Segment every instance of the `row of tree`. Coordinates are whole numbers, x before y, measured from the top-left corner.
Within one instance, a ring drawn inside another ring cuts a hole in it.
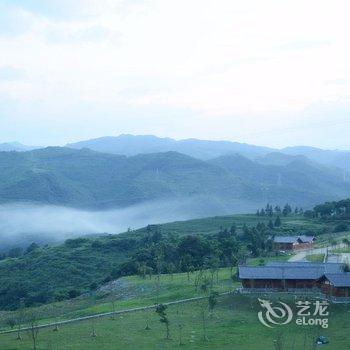
[[[37,243],[33,242],[33,243],[29,245],[26,249],[24,249],[21,247],[14,247],[8,250],[8,252],[6,252],[0,253],[0,260],[3,260],[7,258],[17,258],[30,253],[35,250],[39,248],[39,246]]]
[[[224,267],[232,267],[245,261],[248,256],[264,256],[272,252],[272,245],[271,238],[274,234],[273,230],[281,226],[281,220],[279,216],[274,220],[269,220],[268,224],[262,223],[250,227],[246,224],[238,231],[234,224],[229,228],[221,228],[218,233],[206,235],[188,235],[184,236],[172,235],[163,235],[159,227],[152,227],[148,232],[149,236],[145,238],[144,243],[131,257],[129,260],[113,271],[111,275],[107,277],[106,282],[121,276],[137,274],[144,278],[164,273],[185,272],[189,273],[199,269],[206,269]]]
[[[350,199],[345,199],[340,201],[326,202],[326,203],[315,206],[309,215],[311,215],[311,214],[315,217],[320,217],[325,218],[323,217],[345,218],[350,218]]]
[[[302,215],[304,212],[302,208],[295,207],[293,210],[292,206],[287,203],[288,204],[285,204],[283,208],[278,205],[274,206],[267,204],[265,208],[258,209],[256,213],[257,216],[264,216],[273,217],[274,215],[281,216],[281,215],[286,216],[293,214],[298,215]]]

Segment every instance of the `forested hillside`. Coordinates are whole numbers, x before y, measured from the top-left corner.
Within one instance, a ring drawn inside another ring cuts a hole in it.
[[[72,298],[95,289],[107,282],[120,276],[137,274],[145,276],[161,273],[188,272],[204,268],[232,267],[250,257],[261,257],[273,255],[271,241],[273,235],[294,234],[314,234],[326,241],[334,241],[338,237],[339,223],[343,224],[343,231],[348,229],[348,217],[344,217],[342,221],[318,218],[318,206],[311,212],[293,214],[289,211],[277,211],[270,210],[260,211],[259,215],[235,215],[192,220],[159,225],[151,225],[135,231],[131,231],[118,235],[104,235],[99,237],[71,239],[61,245],[40,247],[34,244],[22,253],[11,251],[0,260],[0,308],[7,309],[18,308],[20,300],[24,300],[27,306]]]
[[[253,161],[238,155],[224,156],[208,161],[199,160],[186,155],[175,152],[144,154],[130,157],[101,153],[86,149],[80,150],[56,147],[50,147],[26,152],[0,152],[0,199],[1,203],[22,202],[62,205],[83,208],[110,208],[123,207],[155,200],[181,200],[196,199],[199,205],[210,208],[204,214],[209,215],[233,211],[240,212],[251,210],[267,202],[272,202],[282,204],[286,202],[299,206],[307,207],[326,200],[336,200],[350,195],[350,181],[338,170],[325,167],[304,159],[292,158],[277,165],[265,164],[261,161]]]
[[[123,155],[134,155],[142,153],[153,153],[171,151],[175,151],[201,159],[205,160],[228,155],[238,154],[253,160],[259,159],[271,154],[278,154],[280,158],[289,155],[306,157],[311,160],[329,167],[337,167],[343,170],[350,171],[350,151],[334,150],[328,150],[312,147],[302,146],[288,147],[281,149],[277,149],[236,142],[226,141],[214,141],[194,139],[175,140],[170,138],[161,138],[151,135],[120,135],[116,136],[104,137],[67,144],[69,148],[78,148],[76,149],[88,148],[92,150],[108,153]]]
[[[100,153],[88,150],[77,150],[56,147],[21,153],[11,152],[0,152],[0,201],[5,202],[31,202],[96,208],[123,207],[134,204],[157,199],[170,199],[210,195],[212,199],[219,198],[224,199],[249,197],[249,185],[218,167],[196,159],[175,152],[141,155],[129,157]]]
[[[116,137],[103,137],[95,139],[82,141],[66,145],[71,148],[81,149],[86,148],[100,152],[132,156],[143,153],[153,153],[174,151],[188,155],[196,158],[205,160],[228,154],[237,153],[250,158],[253,158],[264,155],[273,151],[271,148],[257,146],[235,142],[225,141],[211,141],[194,139],[176,140],[169,138],[161,138],[151,135],[128,135],[124,134]]]

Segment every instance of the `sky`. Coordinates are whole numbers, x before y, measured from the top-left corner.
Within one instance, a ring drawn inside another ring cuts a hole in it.
[[[124,133],[154,135],[179,139],[190,137],[215,140],[228,140],[277,147],[304,145],[335,149],[350,149],[350,41],[349,0],[213,0],[0,0],[0,142],[18,141],[29,145],[60,145],[79,140]]]

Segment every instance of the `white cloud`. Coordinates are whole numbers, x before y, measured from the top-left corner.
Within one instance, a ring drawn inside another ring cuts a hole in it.
[[[350,80],[350,44],[348,40],[350,24],[347,18],[350,8],[348,1],[310,0],[306,2],[298,0],[280,1],[276,0],[218,1],[202,0],[96,1],[90,0],[64,4],[50,0],[45,8],[30,7],[30,2],[15,1],[16,6],[7,10],[13,17],[16,12],[19,23],[27,23],[15,37],[0,26],[0,66],[12,66],[27,72],[21,81],[0,81],[0,96],[37,108],[37,120],[58,118],[57,110],[62,124],[87,118],[83,105],[96,107],[96,113],[88,117],[91,123],[108,123],[107,129],[125,124],[126,117],[138,124],[136,132],[141,133],[150,127],[133,114],[135,109],[176,111],[185,110],[189,112],[177,118],[166,115],[158,118],[159,125],[153,128],[154,132],[176,137],[188,136],[181,128],[181,123],[197,126],[192,132],[202,130],[193,136],[215,138],[228,137],[226,133],[240,123],[241,128],[230,135],[242,141],[257,128],[263,130],[261,135],[283,128],[286,123],[301,127],[306,117],[312,122],[316,117],[303,113],[308,106],[326,101],[333,106],[348,103],[350,98],[350,84],[336,83]],[[103,111],[117,112],[121,108],[125,111],[123,116],[115,114],[114,118],[100,116]],[[55,16],[51,9],[55,6],[62,10]],[[255,141],[266,142],[269,138],[261,136]],[[329,119],[338,117],[329,115]]]

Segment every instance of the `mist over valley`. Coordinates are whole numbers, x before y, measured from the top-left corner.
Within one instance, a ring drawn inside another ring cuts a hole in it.
[[[0,251],[19,245],[24,247],[33,242],[41,244],[60,242],[68,238],[94,234],[114,234],[152,224],[218,215],[253,212],[268,203],[282,205],[286,203],[305,208],[310,208],[317,203],[344,198],[350,196],[350,183],[345,160],[342,169],[333,165],[335,151],[312,151],[323,155],[320,164],[302,148],[300,153],[290,150],[286,153],[256,146],[226,142],[191,140],[179,142],[169,139],[160,139],[153,136],[122,136],[114,138],[104,138],[81,144],[92,148],[83,148],[53,147],[33,149],[13,143],[17,150],[6,149],[0,153]],[[344,157],[348,156],[346,152],[339,152]],[[207,160],[209,155],[215,156]]]

